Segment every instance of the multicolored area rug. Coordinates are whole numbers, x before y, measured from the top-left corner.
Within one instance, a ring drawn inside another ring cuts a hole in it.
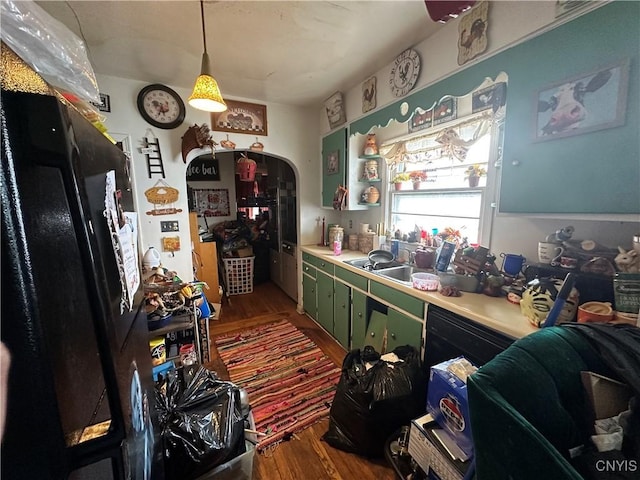
[[[309,426],[328,415],[341,371],[314,343],[288,321],[284,320],[255,328],[248,331],[218,336],[215,341],[219,354],[229,373],[231,381],[247,390],[257,430],[267,435],[259,437],[258,451],[263,451]]]

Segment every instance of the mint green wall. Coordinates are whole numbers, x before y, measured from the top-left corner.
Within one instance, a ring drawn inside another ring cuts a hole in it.
[[[404,123],[417,106],[427,109],[445,95],[464,95],[479,85],[485,77],[494,78],[503,70],[508,76],[508,84],[503,163],[500,196],[500,212],[516,213],[640,213],[640,149],[639,132],[640,80],[638,70],[640,38],[640,2],[617,1],[575,19],[550,31],[489,58],[350,124],[350,134],[365,133],[376,125],[385,126],[392,117]],[[536,96],[538,91],[569,78],[588,73],[623,58],[630,59],[626,117],[626,123],[622,126],[579,135],[533,143],[536,114]],[[410,107],[406,116],[399,113],[401,103],[406,101]]]

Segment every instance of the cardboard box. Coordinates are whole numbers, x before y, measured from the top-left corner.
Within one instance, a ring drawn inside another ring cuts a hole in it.
[[[253,247],[249,245],[249,246],[237,249],[236,252],[238,257],[240,258],[249,257],[254,255],[253,251]]]
[[[581,376],[582,382],[591,405],[595,416],[595,420],[605,419],[615,416],[628,409],[629,400],[631,396],[631,392],[628,386],[622,383],[607,377],[592,372],[582,371]]]
[[[438,478],[442,479],[463,480],[471,462],[469,461],[464,462],[458,459],[453,459],[451,455],[433,433],[440,426],[433,419],[429,413],[413,420],[411,424],[409,440],[408,453],[423,471],[429,479]]]
[[[468,455],[473,455],[473,443],[471,432],[466,382],[448,370],[451,365],[461,360],[467,360],[462,357],[458,357],[431,367],[427,399],[427,410],[441,427],[450,434],[461,449]]]

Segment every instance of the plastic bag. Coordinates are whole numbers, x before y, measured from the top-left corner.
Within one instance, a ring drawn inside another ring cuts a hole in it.
[[[63,91],[71,92],[87,101],[100,102],[98,86],[93,69],[88,59],[84,43],[64,25],[52,17],[34,2],[1,0],[1,11],[2,21],[1,38],[19,57],[27,63],[50,84]]]
[[[166,478],[185,480],[193,479],[245,452],[244,429],[239,388],[233,383],[219,380],[215,373],[199,366],[190,366],[168,372],[167,376],[156,385],[156,406],[161,429]]]
[[[342,373],[330,411],[329,429],[322,438],[330,445],[338,449],[370,457],[382,456],[385,443],[393,432],[424,412],[427,378],[422,369],[418,351],[409,345],[396,348],[393,352],[402,361],[392,362],[381,360],[368,369],[363,359],[363,354],[359,349],[349,352],[343,361]]]

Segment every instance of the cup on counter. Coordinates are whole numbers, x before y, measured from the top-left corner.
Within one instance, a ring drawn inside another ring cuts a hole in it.
[[[513,277],[517,276],[523,269],[526,259],[524,256],[516,254],[509,254],[501,253],[500,255],[503,259],[503,271],[510,276]]]
[[[360,226],[360,233],[367,233],[369,230],[369,224],[367,223],[361,223]]]
[[[547,242],[538,242],[538,259],[539,263],[546,264],[550,264],[558,261],[561,256],[564,252],[564,247],[557,243]]]

